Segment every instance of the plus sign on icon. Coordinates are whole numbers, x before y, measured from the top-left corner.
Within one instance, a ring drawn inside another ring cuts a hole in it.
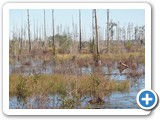
[[[148,110],[152,109],[154,106],[155,108],[155,106],[157,103],[157,94],[152,90],[142,90],[138,93],[137,98],[137,102],[139,106],[143,109]]]
[[[153,104],[155,100],[155,98],[152,94],[152,97],[149,97],[149,93],[145,93],[146,96],[143,98],[138,98],[146,103],[143,104],[147,106],[149,105],[149,100],[151,105],[152,104]],[[147,92],[149,92],[148,90]]]

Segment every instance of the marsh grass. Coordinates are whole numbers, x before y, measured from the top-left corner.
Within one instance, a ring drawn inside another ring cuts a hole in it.
[[[103,66],[107,64],[107,65],[111,66],[110,65],[116,62],[122,61],[127,64],[129,64],[133,62],[136,62],[140,64],[144,64],[145,62],[145,55],[144,53],[136,52],[132,52],[128,53],[124,53],[118,54],[120,53],[115,54],[117,53],[111,54],[112,53],[108,54],[100,54],[97,56],[98,55],[86,54],[79,54],[75,55],[69,54],[63,54],[63,55],[61,54],[57,55],[54,57],[54,61],[58,64],[62,64],[67,62],[68,61],[69,61],[74,64],[78,66],[79,67],[83,67],[94,66],[97,59],[101,61],[101,63]]]
[[[110,53],[106,54],[99,54],[98,58],[108,59],[117,60],[124,58],[126,58],[126,59],[130,57],[128,56],[132,56],[131,55],[135,57],[135,58],[138,57],[143,57],[146,55],[142,52],[125,52],[120,54],[118,53],[112,53],[108,54]],[[61,60],[61,59],[65,60],[70,59],[74,56],[75,56],[80,59],[93,59],[93,57],[96,58],[94,57],[98,57],[97,56],[90,54],[79,54],[75,55],[69,54],[58,54],[57,56],[57,60]]]
[[[22,62],[25,57],[30,57],[46,61],[50,61],[53,60],[57,62],[57,63],[61,63],[61,62],[69,60],[73,60],[73,58],[77,61],[81,61],[81,64],[87,61],[87,62],[92,63],[92,61],[97,57],[91,54],[57,54],[54,56],[49,48],[49,50],[46,50],[42,51],[41,49],[39,50],[34,51],[29,54],[25,53],[24,51],[16,57],[15,56],[11,54],[10,57],[9,61],[11,64],[14,63],[15,59],[19,58]],[[133,57],[136,58],[140,61],[138,62],[144,63],[145,59],[145,54],[144,49],[140,48],[136,48],[139,49],[143,49],[139,52],[135,51],[127,52],[117,53],[119,52],[111,53],[103,54],[99,54],[98,58],[103,61],[110,60],[114,61],[125,60],[129,60],[130,55],[131,56],[135,56]]]
[[[50,75],[41,75],[25,76],[21,76],[17,74],[11,74],[9,79],[10,81],[9,88],[9,92],[11,96],[16,95],[17,91],[22,91],[22,93],[27,91],[28,95],[45,94],[58,94],[63,96],[67,96],[67,94],[76,94],[76,92],[81,96],[82,96],[88,93],[95,93],[98,91],[102,91],[119,90],[123,90],[129,88],[129,81],[127,80],[122,81],[110,80],[106,80],[106,78],[100,75],[96,74],[88,75],[84,75],[76,77],[77,76],[71,75],[58,74]],[[24,97],[26,96],[25,94]],[[77,88],[76,86],[77,84]]]
[[[29,92],[26,85],[27,83],[26,84],[26,79],[24,77],[20,76],[19,78],[19,82],[16,86],[16,91],[15,89],[16,93],[15,91],[17,99],[20,107],[25,108],[26,104],[27,104],[27,100],[29,95]]]
[[[129,89],[129,82],[128,80],[120,81],[112,80],[108,80],[103,76],[97,73],[89,75],[82,75],[78,76],[72,75],[56,74],[52,75],[38,74],[30,76],[23,76],[16,74],[11,74],[9,79],[10,81],[9,88],[10,98],[11,96],[15,96],[24,104],[22,105],[27,107],[25,108],[32,108],[32,106],[27,103],[27,99],[29,98],[36,97],[37,104],[38,108],[43,108],[41,109],[47,108],[45,104],[46,104],[48,99],[48,95],[58,95],[58,102],[59,106],[53,108],[68,109],[77,109],[82,108],[81,104],[84,100],[85,102],[86,97],[97,98],[103,99],[109,92],[118,91],[124,91]]]

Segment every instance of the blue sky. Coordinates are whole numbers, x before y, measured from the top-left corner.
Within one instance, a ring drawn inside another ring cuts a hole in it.
[[[138,26],[145,25],[145,10],[143,9],[110,9],[110,20],[112,20],[114,22],[119,22],[121,27],[122,26],[127,27],[128,23],[133,23],[134,26]],[[68,27],[69,27],[69,32],[72,33],[73,31],[72,23],[74,20],[74,24],[77,24],[78,27],[79,11],[78,9],[56,9],[55,11],[54,9],[55,23],[55,33],[57,33],[56,25],[57,26],[61,24],[62,26],[62,32],[63,32],[65,28],[66,32]],[[20,26],[25,23],[26,25],[27,23],[27,10],[25,9],[10,9],[9,14],[9,23],[10,29],[9,27],[10,33],[10,38],[12,35],[12,33],[14,26],[16,30],[17,28],[17,33],[20,29]],[[92,14],[92,10],[90,9],[83,9],[81,10],[82,20],[82,31],[83,29],[82,36],[85,39],[91,38],[90,37],[92,33],[91,29],[92,23],[92,18],[91,20]],[[43,13],[43,9],[30,9],[30,17],[31,31],[33,34],[34,28],[34,24],[37,25],[42,28],[44,22]],[[106,16],[107,12],[106,9],[99,9],[98,11],[97,9],[98,23],[99,27],[103,37],[104,37],[104,30],[106,26],[106,22],[107,20]],[[50,36],[52,31],[52,22],[51,9],[47,9],[45,10],[46,14],[46,22],[47,36]],[[33,39],[33,35],[31,35],[32,37]]]

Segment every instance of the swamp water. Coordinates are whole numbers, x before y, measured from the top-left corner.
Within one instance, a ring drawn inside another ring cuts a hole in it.
[[[89,102],[92,98],[89,96],[85,95],[84,98],[79,99],[83,99],[81,103],[78,108],[88,108],[87,105],[90,108],[103,109],[139,109],[139,107],[136,102],[136,96],[139,91],[145,87],[145,76],[144,72],[145,69],[144,64],[138,64],[137,72],[144,73],[138,76],[133,76],[130,74],[131,70],[129,69],[125,69],[121,74],[117,68],[117,64],[116,62],[109,67],[106,65],[100,67],[107,79],[114,80],[122,81],[125,80],[129,80],[129,89],[124,91],[111,91],[106,94],[105,95],[103,99],[104,100],[104,104],[90,104]],[[41,61],[36,61],[32,60],[31,65],[23,65],[19,62],[15,62],[14,64],[10,64],[9,71],[10,74],[16,73],[15,74],[33,75],[38,73],[41,74],[52,74],[60,72],[63,68],[61,70],[59,66],[56,67],[56,63],[50,62],[45,63]],[[58,101],[60,97],[56,94],[57,95],[48,95],[45,99],[41,96],[33,96],[27,99],[27,107],[22,103],[18,101],[16,96],[14,96],[10,97],[9,102],[9,108],[12,109],[30,108],[37,109],[48,109],[59,108],[60,104],[62,103]],[[92,66],[86,66],[88,67],[83,67],[79,68],[80,72],[79,74],[87,74],[87,75],[92,73],[94,69]],[[70,73],[75,72],[73,67],[70,68]],[[74,70],[72,72],[71,68],[72,69]],[[63,67],[67,68],[66,66]],[[59,68],[58,70],[56,69]]]

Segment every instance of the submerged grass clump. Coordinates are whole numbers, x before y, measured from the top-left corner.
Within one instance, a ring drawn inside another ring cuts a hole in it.
[[[27,96],[28,98],[29,94],[26,84],[28,83],[26,83],[26,79],[23,77],[21,76],[19,77],[20,81],[16,86],[16,94],[18,101],[26,102],[27,100]]]
[[[79,76],[59,74],[49,75],[42,75],[36,76],[38,75],[28,76],[21,76],[17,74],[11,74],[9,80],[10,80],[9,87],[9,92],[11,96],[16,95],[17,91],[26,92],[31,94],[29,95],[43,94],[56,94],[64,96],[76,94],[78,94],[81,96],[88,94],[93,94],[94,92],[96,96],[97,95],[101,92],[104,91],[119,90],[121,91],[129,88],[129,81],[127,80],[122,81],[110,80],[105,80],[107,79],[103,76],[97,74],[87,75],[83,75]],[[28,97],[29,94],[27,94]],[[23,77],[23,81],[22,79]]]

